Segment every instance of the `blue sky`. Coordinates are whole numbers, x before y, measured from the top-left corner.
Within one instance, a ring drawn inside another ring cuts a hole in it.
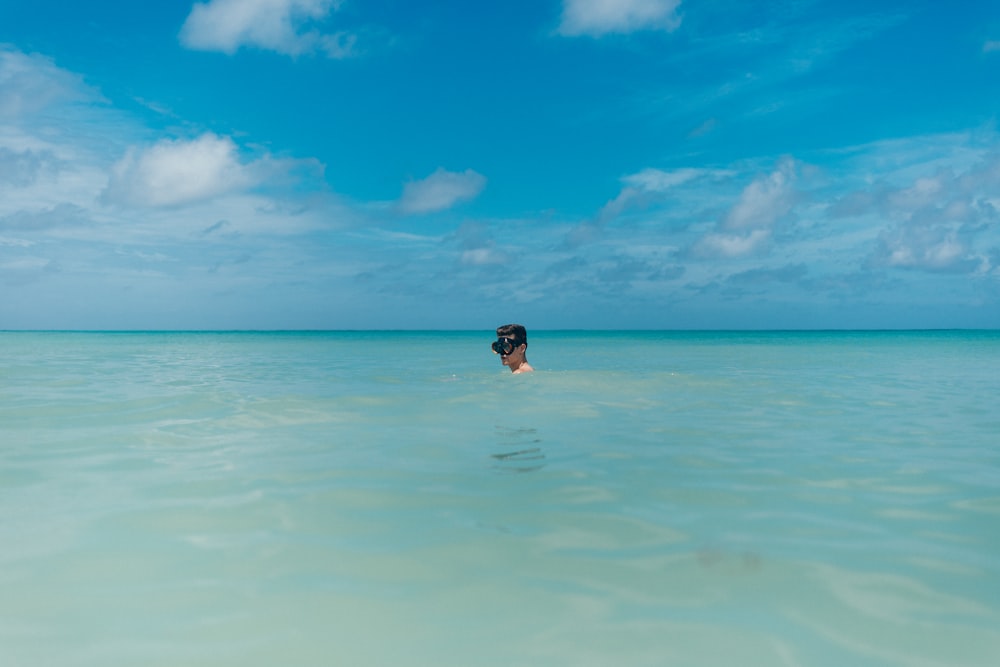
[[[163,0],[159,2],[37,0],[0,3],[0,329],[487,328],[512,320],[534,328],[1000,328],[1000,3],[983,1],[510,0],[501,2],[370,0]]]

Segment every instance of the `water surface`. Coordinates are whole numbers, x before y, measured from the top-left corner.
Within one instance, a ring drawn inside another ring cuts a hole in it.
[[[490,332],[176,333],[24,333],[0,333],[0,662],[4,665],[804,665],[996,665],[1000,642],[1000,334],[994,332],[834,332],[780,333],[531,332],[528,356],[538,373],[512,376],[489,350]]]

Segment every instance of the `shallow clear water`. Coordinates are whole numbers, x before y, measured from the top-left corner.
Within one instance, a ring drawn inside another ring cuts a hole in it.
[[[26,665],[995,665],[1000,655],[1000,332],[835,333],[678,333],[532,332],[528,356],[539,373],[512,376],[489,350],[491,333],[2,333],[0,349],[0,665]]]

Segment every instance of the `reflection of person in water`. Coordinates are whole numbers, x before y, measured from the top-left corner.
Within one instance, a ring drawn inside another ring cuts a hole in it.
[[[528,363],[526,358],[527,336],[525,327],[518,324],[508,324],[500,326],[496,330],[498,340],[492,344],[493,352],[500,355],[502,364],[509,367],[513,373],[521,373],[534,371],[533,367]]]
[[[544,467],[546,457],[540,446],[541,440],[535,428],[511,428],[497,425],[496,430],[498,445],[504,450],[490,455],[496,460],[495,467],[509,472],[524,473],[539,470]]]

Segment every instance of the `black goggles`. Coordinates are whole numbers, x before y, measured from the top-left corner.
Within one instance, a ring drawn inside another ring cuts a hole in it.
[[[514,349],[520,345],[515,339],[501,337],[497,341],[493,342],[491,346],[494,353],[506,356],[510,354]]]

